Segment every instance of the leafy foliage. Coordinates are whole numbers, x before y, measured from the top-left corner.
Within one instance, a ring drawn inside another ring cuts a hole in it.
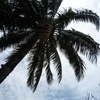
[[[46,77],[48,84],[51,84],[53,80],[53,74],[51,68],[51,62],[53,62],[55,69],[57,72],[58,81],[60,82],[62,78],[62,67],[61,62],[57,48],[59,47],[66,57],[74,70],[78,81],[84,76],[85,67],[84,62],[77,52],[79,52],[87,57],[91,62],[95,62],[97,61],[97,57],[99,53],[100,48],[98,43],[94,41],[94,39],[88,35],[85,35],[85,34],[74,29],[66,30],[65,27],[67,27],[72,21],[76,21],[89,22],[95,25],[97,30],[99,29],[99,17],[97,14],[90,10],[84,9],[79,10],[73,9],[71,8],[67,10],[61,11],[58,14],[57,12],[62,1],[63,0],[0,0],[0,30],[2,30],[3,34],[0,38],[0,52],[4,51],[5,50],[9,47],[13,47],[14,49],[11,54],[11,55],[7,57],[6,63],[2,65],[2,67],[0,70],[0,83],[2,83],[5,78],[9,75],[21,60],[29,53],[29,57],[28,62],[29,62],[28,69],[28,76],[27,85],[35,91],[37,87],[40,80],[40,78],[42,74],[42,70],[45,69],[46,73]]]

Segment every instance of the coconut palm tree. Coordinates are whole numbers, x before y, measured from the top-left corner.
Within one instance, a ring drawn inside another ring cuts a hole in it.
[[[29,60],[28,73],[28,78],[27,82],[28,86],[32,88],[34,92],[35,91],[39,82],[42,72],[43,69],[47,70],[46,71],[46,76],[48,84],[51,84],[53,80],[53,74],[50,65],[52,61],[54,65],[57,72],[58,81],[60,82],[62,78],[62,67],[60,58],[58,52],[58,48],[61,50],[69,61],[69,62],[72,66],[75,72],[75,74],[78,80],[79,81],[84,75],[85,66],[83,61],[79,55],[78,52],[79,52],[84,55],[92,62],[97,60],[97,56],[99,52],[99,45],[98,43],[94,41],[95,40],[88,35],[87,35],[74,29],[71,29],[67,30],[66,27],[73,21],[75,21],[90,22],[96,26],[97,30],[99,29],[99,17],[95,12],[94,14],[91,10],[83,9],[78,10],[70,8],[68,10],[66,9],[62,10],[64,11],[57,12],[59,7],[60,7],[62,0],[0,0],[0,29],[2,30],[3,34],[0,38],[0,50],[1,52],[5,50],[9,47],[13,47],[12,53],[7,58],[7,59],[6,63],[1,65],[0,74],[0,83],[2,83],[6,77],[10,74],[21,60],[28,54],[29,57],[28,62]]]

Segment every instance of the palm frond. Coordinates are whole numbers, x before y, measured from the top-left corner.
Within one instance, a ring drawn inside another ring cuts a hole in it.
[[[43,67],[43,55],[45,54],[42,54],[39,59],[38,66],[36,68],[34,78],[35,78],[34,81],[35,79],[34,84],[34,91],[35,91],[37,87],[42,73]]]
[[[35,44],[32,48],[31,53],[29,59],[30,57],[29,62],[30,60],[29,69],[29,75],[27,83],[28,86],[34,90],[32,91],[35,91],[39,82],[43,67],[44,63],[44,50],[45,44],[44,44],[39,40],[38,39],[36,44],[35,42]]]
[[[38,63],[38,59],[39,61],[38,56],[37,58],[35,54],[36,50],[37,49],[32,49],[30,52],[28,60],[29,62],[29,63],[28,67],[29,65],[28,70],[28,76],[27,85],[33,89],[34,87],[34,74],[36,67]],[[34,60],[34,58],[35,58],[35,59]]]
[[[35,33],[32,31],[28,32],[30,31],[25,32],[21,31],[23,32],[17,32],[12,34],[10,33],[5,36],[4,34],[0,39],[0,52],[1,52],[7,48],[8,47],[14,46],[18,44],[22,44],[22,43],[26,42],[27,38],[28,37],[33,34]]]
[[[74,49],[71,43],[68,43],[68,40],[67,42],[63,40],[64,39],[58,36],[59,39],[58,42],[60,49],[65,55],[69,61],[69,62],[72,66],[75,72],[75,74],[77,78],[78,82],[83,76],[84,78],[84,67],[85,69],[84,63],[78,54]]]
[[[53,62],[55,65],[57,73],[59,83],[61,81],[62,77],[62,68],[60,59],[57,49],[56,51],[56,46],[54,44],[56,43],[52,43],[55,41],[49,40],[48,51],[50,54],[49,53],[50,58]]]
[[[37,53],[34,53],[38,51],[33,49],[33,51],[31,51],[29,58],[29,63],[30,61],[29,65],[29,69],[28,67],[29,72],[27,73],[29,74],[28,76],[27,85],[32,89],[34,90],[32,91],[35,91],[38,85],[42,72],[44,59],[44,53],[43,51],[40,56],[40,53],[38,56]]]
[[[98,15],[91,10],[83,9],[81,10],[74,10],[76,11],[75,20],[78,21],[89,22],[93,23],[96,27],[98,31],[99,29],[100,23],[100,19]]]
[[[49,18],[54,18],[55,14],[56,14],[58,9],[59,9],[59,7],[61,4],[62,0],[41,0],[40,2],[39,0],[40,11],[42,11],[41,14],[44,13],[45,12],[45,15]],[[43,11],[44,11],[44,12],[43,12]]]
[[[46,79],[48,84],[52,84],[53,80],[53,75],[51,71],[50,64],[50,58],[49,53],[50,55],[48,48],[48,42],[45,46],[44,59],[44,66],[46,73]]]
[[[97,57],[100,51],[99,44],[96,42],[95,42],[93,38],[88,35],[84,34],[81,32],[77,31],[73,29],[71,30],[66,30],[61,32],[61,36],[63,40],[67,42],[67,41],[71,43],[75,49],[77,51],[78,51],[83,54],[87,56],[88,59],[89,57],[89,59],[93,64],[93,62],[97,62]]]
[[[97,30],[99,29],[100,21],[99,16],[95,13],[90,10],[85,9],[81,10],[74,10],[71,8],[67,10],[62,11],[64,12],[58,13],[58,17],[55,22],[59,24],[59,25],[64,27],[67,26],[68,26],[68,24],[72,21],[79,21],[86,22],[90,22],[94,24],[96,26]]]
[[[48,64],[45,69],[46,71],[46,77],[48,84],[51,84],[53,80],[53,75],[50,68],[50,64]]]

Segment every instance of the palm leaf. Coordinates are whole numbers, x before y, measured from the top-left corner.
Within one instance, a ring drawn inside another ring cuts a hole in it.
[[[94,24],[96,26],[97,30],[99,30],[100,22],[99,16],[95,13],[91,11],[93,10],[82,9],[84,10],[76,10],[75,20],[77,21],[90,22]]]
[[[97,57],[100,51],[99,44],[94,41],[94,39],[87,35],[82,33],[82,32],[77,31],[73,29],[71,30],[66,30],[61,32],[61,36],[63,39],[63,40],[67,42],[67,41],[71,43],[72,43],[72,44],[76,51],[78,51],[83,54],[87,56],[91,62],[95,62],[94,61],[96,62],[97,61]]]
[[[48,47],[48,42],[45,46],[44,61],[44,66],[46,73],[46,77],[48,85],[49,84],[51,84],[53,80],[53,75],[51,71],[50,64],[50,59]]]
[[[43,54],[42,54],[39,59],[38,63],[38,67],[37,65],[36,68],[34,78],[35,78],[34,85],[34,91],[35,91],[37,87],[42,73],[43,65]]]
[[[65,55],[69,61],[69,62],[72,66],[75,72],[75,74],[77,78],[78,82],[83,76],[84,78],[84,70],[85,66],[84,68],[84,63],[81,58],[80,58],[78,54],[74,49],[71,43],[69,43],[63,40],[64,39],[58,36],[59,39],[58,42],[60,49]]]
[[[38,63],[38,59],[39,60],[37,56],[36,54],[35,56],[36,49],[32,49],[30,52],[28,60],[29,62],[28,72],[28,76],[27,85],[33,89],[34,87],[34,74],[36,67]],[[35,58],[35,59],[34,60],[34,58]]]
[[[21,31],[23,32],[18,31],[18,32],[10,34],[12,33],[10,33],[5,36],[4,34],[0,39],[0,52],[1,52],[7,48],[7,47],[16,46],[19,44],[24,44],[22,43],[26,42],[27,39],[30,35],[31,33],[31,35],[35,32],[32,31],[28,32],[30,31],[25,32]]]
[[[29,73],[28,77],[29,75],[28,79],[27,84],[30,88],[31,86],[31,90],[32,88],[34,92],[35,91],[38,85],[42,72],[44,59],[44,52],[41,53],[41,55],[37,55],[37,53],[34,53],[38,51],[34,50],[30,53],[31,55],[29,57],[30,64],[29,65],[29,69],[28,67],[29,72],[27,73]]]
[[[62,68],[60,59],[57,49],[56,51],[56,46],[54,45],[55,43],[51,40],[49,40],[48,51],[50,54],[49,53],[50,58],[53,62],[55,65],[57,73],[59,83],[61,81],[62,77]]]
[[[98,30],[99,28],[99,24],[100,24],[99,20],[99,16],[95,13],[94,13],[90,10],[85,9],[81,10],[74,10],[71,8],[68,10],[64,10],[64,12],[62,12],[58,13],[58,17],[57,15],[58,18],[55,20],[56,22],[57,23],[61,26],[66,27],[64,26],[68,26],[68,24],[72,21],[78,21],[89,22],[93,23],[96,27]]]

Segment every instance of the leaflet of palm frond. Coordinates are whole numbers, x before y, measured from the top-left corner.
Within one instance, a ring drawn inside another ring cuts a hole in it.
[[[34,87],[33,83],[34,85],[34,72],[36,67],[38,63],[38,59],[39,61],[38,57],[34,57],[37,55],[35,55],[36,49],[32,49],[30,52],[28,60],[29,62],[28,73],[28,77],[27,84],[32,90]],[[34,60],[34,58],[35,58],[35,59]]]
[[[0,52],[1,52],[7,48],[7,47],[16,46],[20,44],[24,44],[22,43],[26,42],[27,38],[33,34],[35,33],[32,31],[28,32],[30,31],[25,32],[21,31],[23,32],[19,31],[17,32],[16,32],[12,34],[10,33],[5,36],[2,36],[0,39]]]
[[[61,24],[60,22],[62,22],[62,26],[66,26],[72,21],[77,21],[90,22],[94,24],[96,27],[98,31],[100,23],[99,20],[99,16],[95,13],[91,12],[93,11],[88,10],[84,9],[86,10],[79,10],[81,11],[75,10],[74,11],[71,7],[69,10],[64,10],[64,12],[58,13],[58,18],[56,19],[56,23]]]
[[[48,84],[52,84],[53,79],[53,75],[50,68],[50,65],[49,64],[47,65],[45,71],[46,69],[46,77]]]
[[[77,31],[73,29],[72,30],[68,30],[62,31],[62,35],[63,34],[61,37],[65,40],[63,41],[68,41],[73,44],[73,45],[75,49],[76,50],[83,54],[87,56],[92,63],[95,62],[97,62],[97,57],[100,51],[99,48],[99,44],[94,41],[94,39],[87,35],[82,33],[82,32]]]
[[[62,78],[62,68],[60,59],[57,49],[56,51],[56,46],[54,44],[54,40],[53,42],[50,38],[48,48],[48,52],[50,53],[49,56],[50,56],[50,60],[52,60],[54,65],[55,65],[55,66],[57,73],[58,81],[60,82]]]
[[[50,64],[50,59],[48,47],[49,44],[47,43],[45,46],[44,61],[44,67],[46,72],[46,76],[47,82],[48,84],[52,84],[53,80],[53,75],[51,71],[50,65],[51,63]]]
[[[35,78],[34,81],[34,90],[32,91],[35,91],[37,87],[42,73],[43,67],[43,54],[44,56],[43,52],[42,54],[39,58],[38,67],[37,65],[34,75],[35,73],[34,78]]]
[[[74,49],[72,44],[63,40],[63,38],[61,38],[58,36],[59,39],[58,42],[60,49],[64,54],[69,61],[69,62],[72,66],[75,72],[75,74],[77,78],[78,81],[82,78],[84,77],[84,70],[85,68],[83,60],[82,60],[78,54]]]
[[[29,63],[28,67],[29,65],[28,70],[28,76],[27,85],[33,89],[34,88],[33,83],[34,85],[34,73],[36,66],[38,62],[38,59],[34,59],[34,54],[35,56],[36,49],[35,48],[31,50],[29,54],[29,55],[28,59]]]
[[[31,61],[29,64],[29,69],[28,67],[29,71],[29,75],[28,79],[27,84],[32,90],[33,88],[33,91],[35,91],[37,87],[38,83],[39,82],[43,67],[44,57],[44,49],[41,50],[40,47],[40,43],[37,43],[36,47],[33,48],[32,53],[31,51],[32,56],[29,57],[29,61]]]

